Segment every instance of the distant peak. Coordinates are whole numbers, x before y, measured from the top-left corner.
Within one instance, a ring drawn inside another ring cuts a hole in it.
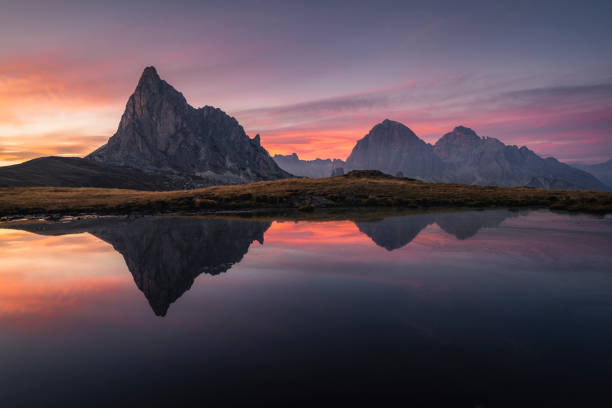
[[[463,143],[467,142],[472,143],[480,142],[482,140],[481,137],[476,134],[476,132],[469,128],[462,126],[456,126],[453,131],[446,134],[437,142],[443,141],[448,142],[459,142]]]
[[[458,133],[476,136],[478,137],[478,136],[475,131],[474,132],[471,128],[465,127],[460,125],[460,126],[455,127],[453,131],[454,133]]]
[[[382,121],[382,122],[375,125],[366,136],[370,135],[383,134],[395,134],[401,138],[407,137],[413,139],[418,139],[415,133],[409,128],[403,124],[399,122],[387,119]]]
[[[402,124],[402,123],[388,119],[384,119],[380,124],[382,125],[389,126],[398,126],[396,125],[404,126],[406,126]]]
[[[383,121],[375,125],[372,129],[372,130],[383,127],[384,128],[397,128],[408,129],[413,134],[412,130],[400,122],[395,121],[388,119],[384,119]]]

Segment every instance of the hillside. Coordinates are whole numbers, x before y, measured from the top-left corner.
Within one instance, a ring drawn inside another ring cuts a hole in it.
[[[580,211],[605,214],[612,212],[612,193],[589,191],[549,190],[521,187],[514,188],[471,186],[452,184],[433,184],[402,178],[391,177],[375,171],[360,171],[341,176],[319,179],[294,179],[260,182],[244,185],[218,186],[188,191],[156,192],[147,192],[131,190],[83,188],[0,188],[0,215],[71,214],[91,213],[100,214],[127,214],[134,213],[246,211],[262,209],[312,211],[318,209],[375,207],[396,208],[452,208],[467,207],[490,208],[502,207],[513,208],[548,208],[554,210]]]
[[[606,184],[612,191],[612,159],[602,163],[594,164],[571,163],[572,166],[592,174],[603,183]]]
[[[173,190],[208,186],[215,183],[210,180],[201,177],[159,173],[151,174],[127,167],[110,165],[75,157],[56,157],[50,156],[35,159],[16,165],[0,167],[0,187],[32,187],[36,186],[113,188],[147,190]]]

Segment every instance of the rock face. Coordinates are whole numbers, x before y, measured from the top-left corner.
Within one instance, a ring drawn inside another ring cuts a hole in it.
[[[342,167],[337,167],[333,169],[332,172],[331,176],[333,177],[340,176],[344,175],[344,168]]]
[[[573,163],[572,166],[589,173],[593,175],[600,181],[606,185],[612,191],[612,159],[602,163],[590,165],[588,164]]]
[[[273,158],[279,167],[284,170],[293,175],[301,177],[319,178],[330,177],[337,169],[344,167],[344,161],[337,159],[327,159],[301,160],[296,153],[289,155],[281,155],[277,154]]]
[[[590,174],[560,162],[553,158],[542,158],[526,147],[509,146],[494,138],[482,138],[469,128],[459,126],[439,139],[434,146],[427,144],[401,123],[386,120],[374,127],[363,139],[359,140],[346,162],[345,169],[349,170],[364,169],[375,169],[391,175],[419,179],[425,181],[480,185],[507,186],[527,186],[552,189],[590,189],[606,191],[610,189]]]
[[[363,139],[359,140],[348,158],[344,167],[344,171],[357,170],[378,170],[391,175],[401,174],[406,177],[420,179],[424,181],[443,181],[444,164],[434,152],[433,147],[419,138],[407,127],[400,123],[386,119],[382,123],[375,125]]]
[[[236,183],[284,178],[290,177],[287,173],[280,169],[261,145],[258,135],[251,140],[236,120],[219,109],[209,106],[196,109],[189,105],[182,94],[160,78],[154,67],[146,67],[134,92],[130,97],[116,133],[109,139],[108,143],[87,156],[88,159],[108,164],[131,167],[148,172],[171,172],[179,174],[192,174],[213,179],[220,183]]]
[[[434,152],[447,164],[447,180],[454,182],[464,184],[508,186],[529,186],[543,188],[576,189],[594,189],[605,190],[605,186],[589,174],[562,163],[553,158],[542,158],[526,147],[509,146],[494,138],[481,138],[471,129],[459,126],[439,139],[435,145]]]

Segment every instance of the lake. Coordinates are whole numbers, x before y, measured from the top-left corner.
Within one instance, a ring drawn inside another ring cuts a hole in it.
[[[31,223],[0,229],[0,406],[281,406],[398,405],[501,406],[532,405],[609,406],[612,400],[612,218],[533,211],[492,210],[417,214],[384,218],[362,217],[357,221],[295,222],[291,221],[176,217],[106,218],[49,224]]]

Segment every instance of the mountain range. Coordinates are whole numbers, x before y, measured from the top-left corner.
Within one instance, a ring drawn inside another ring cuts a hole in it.
[[[509,146],[494,138],[478,136],[472,129],[460,126],[442,136],[433,146],[420,139],[412,130],[401,123],[387,119],[373,127],[367,135],[358,141],[346,161],[342,171],[359,170],[378,170],[391,175],[414,178],[429,182],[441,182],[476,185],[515,186],[527,186],[552,189],[590,189],[606,191],[611,188],[588,172],[591,167],[582,170],[560,162],[553,158],[542,158],[526,147]],[[293,174],[307,176],[304,171],[300,172],[296,155],[292,163]],[[291,172],[283,161],[277,160],[275,155],[275,159],[281,168]],[[607,167],[592,166],[604,175]],[[302,167],[308,164],[303,162]]]
[[[274,161],[284,170],[294,175],[300,177],[321,178],[331,176],[336,170],[344,167],[345,163],[343,160],[337,159],[325,159],[305,160],[301,160],[296,153],[289,155],[282,155],[278,154],[273,157]]]
[[[335,159],[300,160],[297,154],[270,156],[262,146],[259,135],[250,138],[235,118],[212,106],[195,108],[188,104],[184,96],[159,76],[155,68],[151,66],[144,69],[135,90],[128,100],[117,130],[107,143],[83,158],[49,157],[36,159],[20,164],[0,168],[0,187],[29,186],[128,188],[146,190],[188,189],[223,184],[237,184],[294,177],[326,177],[354,170],[377,170],[396,176],[414,178],[430,182],[508,186],[528,186],[541,188],[610,190],[612,183],[612,161],[596,166],[582,165],[580,169],[560,162],[553,158],[542,158],[526,147],[509,146],[494,138],[478,136],[473,130],[460,126],[443,136],[433,145],[426,143],[404,124],[386,119],[373,127],[368,134],[358,141],[346,161]]]

